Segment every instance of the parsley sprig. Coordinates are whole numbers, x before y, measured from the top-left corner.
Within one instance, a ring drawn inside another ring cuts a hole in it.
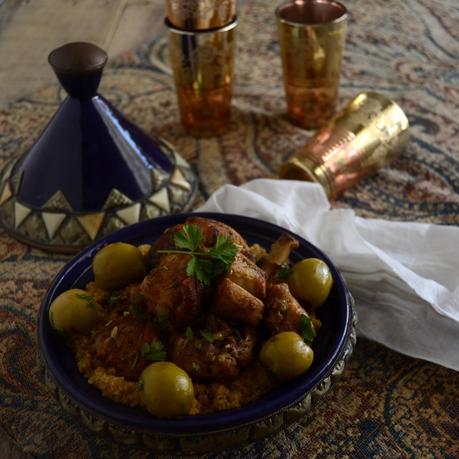
[[[312,323],[311,319],[307,316],[303,314],[300,318],[299,326],[300,328],[300,333],[305,343],[309,345],[312,343],[315,337],[315,332]]]
[[[154,340],[150,343],[146,342],[141,345],[140,352],[141,356],[148,360],[155,361],[164,361],[166,357],[166,351],[162,342],[158,340]]]
[[[186,254],[190,256],[187,266],[186,272],[189,277],[194,276],[205,285],[209,285],[213,279],[228,271],[233,262],[240,247],[229,240],[226,236],[218,235],[217,239],[213,247],[208,250],[204,250],[202,246],[203,239],[203,235],[201,231],[196,225],[190,224],[185,224],[182,230],[174,234],[174,242],[177,249],[173,249],[159,250],[158,253],[175,253]]]
[[[276,276],[276,279],[280,281],[286,281],[290,274],[290,268],[288,264],[282,264],[278,269]]]
[[[87,308],[90,309],[94,310],[96,307],[96,303],[94,299],[91,295],[85,294],[77,294],[76,296],[77,298],[82,300],[85,301],[86,305]]]

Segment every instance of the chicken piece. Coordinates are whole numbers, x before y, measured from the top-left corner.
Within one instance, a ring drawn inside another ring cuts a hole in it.
[[[176,335],[170,341],[168,358],[189,374],[194,381],[209,382],[224,382],[234,380],[239,373],[240,369],[249,365],[253,359],[253,352],[256,341],[256,335],[254,331],[248,328],[242,331],[229,326],[226,322],[209,315],[206,330],[194,330],[192,336]]]
[[[229,240],[245,249],[248,249],[247,243],[237,231],[225,224],[214,220],[198,217],[191,217],[186,220],[186,224],[191,224],[197,226],[200,230],[203,236],[203,245],[206,247],[212,247],[216,242],[218,235],[226,236]],[[152,247],[151,251],[155,252],[159,250],[171,249],[175,248],[174,235],[178,232],[182,231],[184,224],[179,224],[165,230],[163,234],[156,240]]]
[[[264,306],[263,302],[250,293],[242,287],[238,285],[228,278],[223,278],[218,284],[215,293],[214,308],[214,312],[218,315],[224,318],[241,322],[254,326],[256,326],[262,318]]]
[[[290,292],[288,285],[284,282],[279,284],[270,284],[267,289],[267,299],[265,303],[264,321],[273,335],[285,331],[294,331],[300,334],[300,320],[301,316],[305,315],[309,317],[307,313]]]
[[[201,231],[203,235],[203,242],[204,246],[211,247],[215,245],[218,236],[221,235],[227,237],[230,241],[239,246],[243,249],[248,250],[247,244],[243,237],[235,230],[229,226],[221,222],[215,220],[198,217],[192,217],[187,219],[186,223],[196,225]]]
[[[158,339],[157,333],[150,323],[140,321],[129,315],[130,316],[122,316],[101,325],[95,330],[94,339],[91,352],[101,366],[107,369],[112,368],[115,370],[117,376],[123,376],[126,380],[137,381],[142,371],[148,363],[140,352],[141,346],[145,343],[150,343]]]
[[[243,254],[239,252],[230,268],[229,272],[225,277],[241,287],[259,299],[264,300],[266,293],[266,276],[264,271],[251,260]]]
[[[278,240],[272,244],[269,254],[262,262],[261,267],[266,273],[268,280],[272,280],[274,277],[279,267],[283,264],[287,263],[291,252],[299,247],[299,242],[287,233],[282,233]]]
[[[208,295],[209,289],[194,277],[188,277],[186,273],[186,267],[189,260],[189,255],[173,254],[164,254],[161,258],[159,264],[145,277],[140,286],[140,292],[145,300],[148,312],[152,314],[158,322],[168,329],[172,327],[181,330],[194,321],[200,313],[202,306]]]

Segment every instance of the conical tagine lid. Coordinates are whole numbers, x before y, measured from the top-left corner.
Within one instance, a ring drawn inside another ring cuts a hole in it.
[[[3,169],[0,181],[0,217],[2,225],[15,237],[29,244],[50,250],[69,252],[77,251],[93,241],[129,224],[166,214],[184,211],[190,206],[196,190],[196,179],[187,162],[168,144],[159,138],[152,138],[130,122],[105,99],[96,93],[107,57],[103,50],[92,44],[78,42],[65,45],[49,54],[49,62],[68,95],[35,144],[24,156],[11,160]]]

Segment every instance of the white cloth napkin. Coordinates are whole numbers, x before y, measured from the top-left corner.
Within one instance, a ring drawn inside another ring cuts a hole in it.
[[[407,222],[395,222],[357,217],[352,210],[332,210],[321,185],[305,182],[259,179],[239,187],[227,185],[216,191],[199,211],[207,211],[245,215],[274,223],[289,229],[303,237],[324,251],[341,271],[356,301],[359,334],[407,355],[431,361],[459,371],[459,227]]]

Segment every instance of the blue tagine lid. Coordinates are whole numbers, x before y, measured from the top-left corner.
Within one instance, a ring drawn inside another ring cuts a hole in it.
[[[31,149],[23,156],[9,161],[3,169],[0,182],[0,220],[6,230],[19,240],[44,249],[63,252],[75,252],[93,241],[127,225],[162,215],[186,210],[192,202],[196,189],[196,178],[187,162],[165,140],[150,137],[129,121],[104,98],[96,93],[107,57],[103,50],[89,43],[75,42],[56,49],[49,55],[49,62],[68,95]]]

